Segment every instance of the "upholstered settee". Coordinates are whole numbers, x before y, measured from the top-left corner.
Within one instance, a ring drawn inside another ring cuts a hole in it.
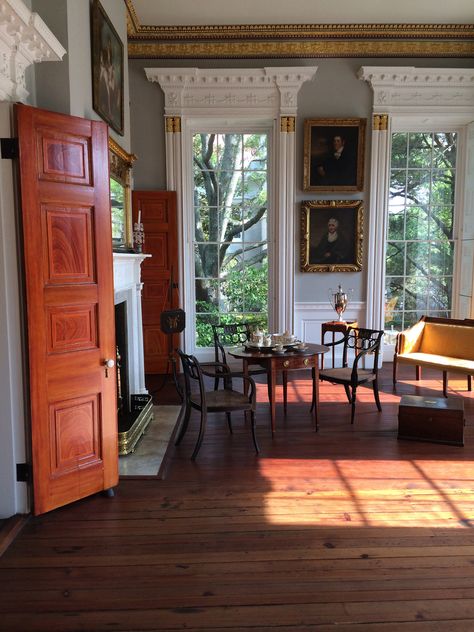
[[[421,379],[421,366],[437,369],[443,371],[443,395],[447,397],[447,389],[448,371],[464,374],[468,377],[468,390],[471,390],[471,375],[474,375],[474,321],[431,317],[423,316],[416,324],[397,335],[393,365],[393,384],[397,382],[397,369],[399,364],[409,364],[416,367],[416,380]]]

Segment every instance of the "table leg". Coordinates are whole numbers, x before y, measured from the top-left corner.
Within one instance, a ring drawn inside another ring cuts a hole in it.
[[[335,339],[335,333],[333,330],[332,335],[332,344],[333,342],[332,351],[332,368],[334,368],[335,364],[335,349],[334,345]]]
[[[268,380],[270,387],[269,393],[271,425],[272,437],[275,431],[275,414],[276,410],[275,403],[276,379],[276,372],[275,368],[272,364],[269,368]]]
[[[245,377],[249,377],[248,362],[246,359],[243,359],[243,374]],[[243,391],[245,395],[248,395],[249,382],[247,380],[243,380]]]
[[[312,401],[314,407],[315,427],[315,431],[318,432],[318,419],[319,397],[319,368],[318,364],[320,360],[316,357],[315,363],[312,369],[313,386],[313,390]]]
[[[283,388],[284,408],[284,413],[286,416],[287,412],[287,386],[288,378],[287,371],[283,369],[282,376]]]

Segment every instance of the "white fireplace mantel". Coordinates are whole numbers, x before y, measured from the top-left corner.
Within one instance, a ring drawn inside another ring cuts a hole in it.
[[[144,364],[141,293],[143,285],[141,281],[141,263],[152,255],[129,253],[113,253],[114,282],[114,301],[115,305],[125,301],[126,305],[128,350],[129,380],[130,394],[146,394]]]

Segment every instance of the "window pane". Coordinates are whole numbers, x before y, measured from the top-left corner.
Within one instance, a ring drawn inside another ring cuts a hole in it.
[[[423,311],[427,309],[428,291],[428,283],[426,278],[422,277],[413,277],[407,279],[405,285],[405,296],[404,305],[406,310],[411,310],[418,309]]]
[[[430,132],[429,134],[423,133],[413,133],[409,135],[409,144],[408,167],[422,168],[422,167],[431,167],[432,151],[432,136]]]
[[[404,206],[389,204],[389,215],[388,234],[388,238],[392,240],[399,240],[404,238],[404,230],[405,210]]]
[[[449,310],[451,304],[452,282],[452,277],[441,277],[437,278],[432,278],[431,281],[429,291],[429,306],[430,310],[437,310],[442,309]]]
[[[451,205],[454,204],[454,170],[450,169],[451,170],[434,170],[432,173],[432,191],[431,204],[447,204]]]
[[[454,207],[434,207],[431,209],[430,226],[430,239],[444,239],[446,238],[451,240],[453,237],[453,231]]]
[[[433,165],[435,168],[456,167],[456,134],[452,133],[440,133],[433,135]]]
[[[405,168],[407,161],[407,149],[408,135],[405,133],[395,133],[392,137],[391,165],[393,169],[398,167]]]
[[[429,244],[426,242],[407,242],[406,259],[406,275],[423,276],[429,274],[429,258],[428,260],[429,252]]]
[[[386,275],[404,275],[405,249],[405,242],[387,242],[386,263]]]
[[[430,170],[412,170],[408,172],[408,178],[406,190],[407,204],[415,204],[417,205],[429,203],[430,194],[431,176]]]
[[[391,170],[390,191],[390,201],[395,203],[399,205],[405,203],[406,189],[407,189],[406,184],[407,172],[404,170]]]
[[[405,238],[410,240],[419,239],[428,239],[429,234],[428,231],[428,211],[426,207],[418,206],[408,206],[406,212],[406,227]]]
[[[431,243],[431,275],[452,275],[453,271],[454,249],[454,243],[446,239],[445,240]]]

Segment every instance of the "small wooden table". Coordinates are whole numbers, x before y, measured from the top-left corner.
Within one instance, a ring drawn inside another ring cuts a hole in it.
[[[319,358],[330,349],[326,345],[308,344],[304,351],[287,350],[284,354],[277,354],[271,351],[250,350],[242,347],[231,348],[228,353],[235,358],[242,359],[244,376],[249,374],[248,365],[257,364],[266,368],[267,372],[268,390],[270,405],[271,428],[273,436],[275,429],[275,402],[276,376],[278,371],[282,371],[284,384],[287,378],[286,374],[287,370],[307,369],[312,368],[312,411],[314,408],[315,430],[318,430],[319,377]],[[284,393],[284,409],[286,413],[286,387]]]
[[[321,342],[324,346],[326,332],[332,332],[332,344],[335,340],[335,333],[340,332],[344,334],[350,328],[357,328],[358,326],[357,321],[329,321],[321,324]],[[334,368],[335,360],[335,348],[333,345],[332,350],[332,368]],[[324,356],[322,356],[321,361],[321,368],[324,369]]]

